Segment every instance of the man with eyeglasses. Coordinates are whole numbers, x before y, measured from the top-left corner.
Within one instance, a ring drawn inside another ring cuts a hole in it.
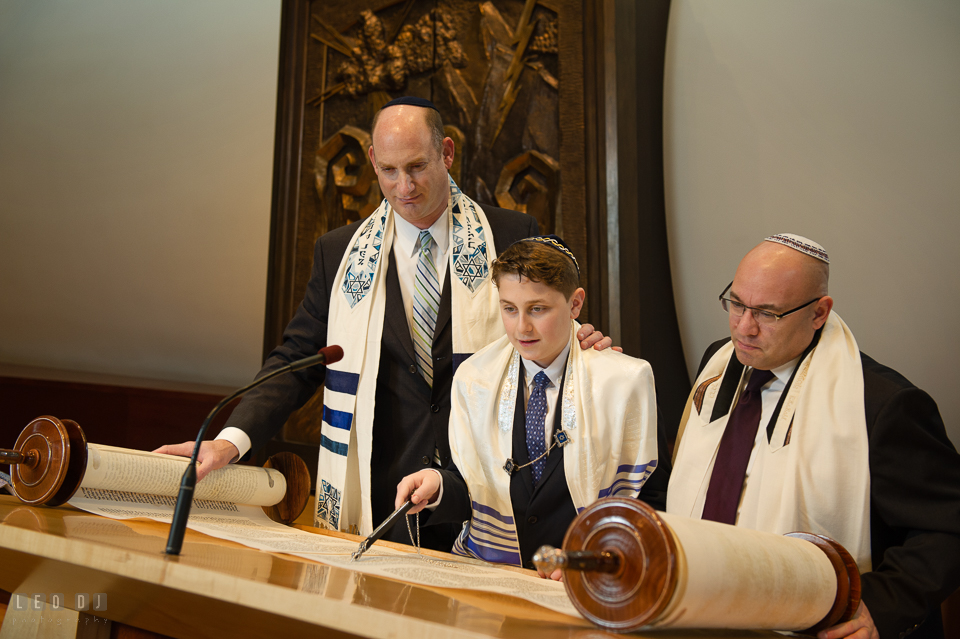
[[[960,586],[960,458],[947,436],[935,401],[896,372],[861,353],[849,328],[833,310],[833,299],[828,295],[829,257],[820,245],[797,235],[781,234],[768,237],[742,259],[732,283],[720,294],[720,304],[729,317],[730,339],[716,342],[706,351],[681,423],[667,499],[668,512],[776,533],[803,531],[826,535],[840,542],[856,560],[862,575],[862,601],[854,619],[819,633],[819,639],[856,638],[943,637],[940,603]]]

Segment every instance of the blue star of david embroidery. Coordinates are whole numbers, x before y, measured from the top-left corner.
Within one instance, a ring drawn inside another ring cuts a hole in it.
[[[383,226],[385,222],[385,214],[380,219],[380,225],[373,237],[369,251],[365,250],[366,256],[362,255],[360,249],[363,239],[373,228],[377,220],[371,217],[365,226],[362,234],[352,248],[347,260],[347,268],[341,288],[348,302],[352,308],[364,298],[371,288],[378,261],[383,240]]]
[[[488,270],[486,261],[483,255],[483,251],[479,250],[470,255],[464,255],[458,256],[455,265],[457,275],[472,292],[485,279]]]
[[[325,521],[333,527],[338,527],[340,512],[340,491],[326,481],[321,479],[322,494],[318,498],[318,519]]]
[[[489,272],[486,256],[486,246],[484,230],[476,218],[475,211],[471,211],[474,215],[473,219],[474,223],[472,230],[465,227],[462,222],[463,214],[460,210],[459,206],[455,206],[453,212],[454,237],[453,258],[453,269],[455,274],[472,293],[486,280]],[[472,246],[467,246],[467,237],[469,235]]]
[[[351,308],[361,301],[370,288],[372,282],[372,278],[368,278],[364,279],[363,275],[358,275],[348,272],[345,277],[342,288],[350,303]]]

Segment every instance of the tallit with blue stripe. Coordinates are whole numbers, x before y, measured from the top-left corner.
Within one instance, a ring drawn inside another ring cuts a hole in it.
[[[385,308],[387,263],[394,236],[394,211],[385,198],[381,204],[356,231],[338,269],[330,301],[327,343],[343,345],[344,356],[341,361],[328,367],[325,381],[320,453],[318,465],[316,526],[368,535],[373,528],[370,494],[373,489],[393,491],[393,487],[372,487],[370,470],[374,410]],[[498,296],[490,277],[491,263],[496,254],[491,230],[482,208],[467,197],[450,178],[450,194],[445,215],[449,215],[452,253],[449,265],[437,265],[450,268],[452,338],[454,365],[503,335]]]
[[[599,498],[612,495],[634,498],[657,465],[657,416],[653,371],[647,362],[612,351],[581,350],[575,334],[580,325],[571,320],[570,346],[561,398],[561,427],[572,440],[564,447],[563,460],[569,493],[578,512]],[[513,428],[521,363],[519,355],[505,336],[465,361],[454,376],[450,431],[451,457],[467,483],[472,505],[471,518],[453,547],[453,553],[493,562],[521,565],[520,549],[510,496],[510,477],[502,468],[507,458],[512,458]]]

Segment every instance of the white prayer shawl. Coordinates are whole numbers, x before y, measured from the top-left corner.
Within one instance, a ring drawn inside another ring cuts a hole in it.
[[[754,451],[754,457],[741,500],[736,526],[780,534],[798,531],[827,535],[841,544],[853,555],[862,573],[871,569],[870,538],[870,481],[863,378],[859,347],[848,327],[836,313],[830,313],[817,346],[799,362],[769,442]],[[700,519],[718,448],[730,411],[709,424],[721,384],[734,351],[733,343],[727,343],[710,359],[696,381],[682,419],[668,492],[667,512]],[[703,397],[699,411],[693,398]],[[739,387],[743,387],[742,372]]]
[[[656,397],[652,369],[647,362],[612,351],[580,350],[576,334],[580,324],[571,321],[570,347],[560,401],[561,428],[570,438],[562,454],[568,489],[578,512],[600,497],[614,495],[634,497],[657,465]],[[472,516],[454,545],[453,553],[493,562],[520,565],[521,559],[510,493],[510,475],[502,468],[508,458],[513,458],[513,430],[521,361],[506,335],[465,361],[454,377],[450,432],[452,458],[467,484],[472,506]]]
[[[339,266],[330,300],[327,343],[344,346],[344,358],[326,370],[320,453],[318,467],[316,525],[346,531],[352,528],[365,535],[373,531],[370,467],[375,399],[385,309],[387,264],[394,237],[394,211],[385,198],[381,204],[357,230]],[[492,233],[482,208],[467,197],[450,178],[450,193],[446,215],[451,215],[451,250],[450,269],[452,340],[454,365],[505,334],[499,315],[498,294],[490,278],[491,264],[496,255]]]

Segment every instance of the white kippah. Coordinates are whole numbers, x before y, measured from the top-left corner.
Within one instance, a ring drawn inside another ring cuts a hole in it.
[[[828,264],[830,263],[829,256],[823,247],[809,239],[799,235],[782,233],[765,238],[766,241],[778,243],[808,255]]]

